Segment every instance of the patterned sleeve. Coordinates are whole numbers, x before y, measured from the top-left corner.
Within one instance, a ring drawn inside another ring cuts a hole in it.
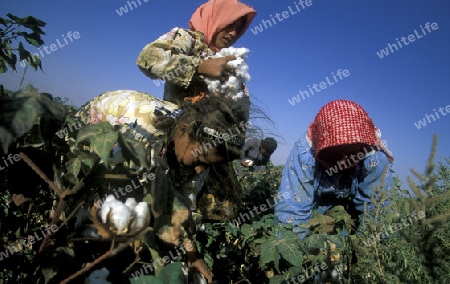
[[[180,28],[174,28],[168,33],[162,36],[155,41],[145,46],[138,56],[136,63],[142,72],[147,76],[153,79],[160,79],[185,87],[189,86],[199,64],[200,60],[200,56],[194,56],[195,52],[195,47],[197,39],[191,34],[185,30]]]
[[[282,174],[282,178],[278,194],[287,197],[275,205],[275,213],[277,221],[282,224],[287,224],[291,223],[295,225],[306,222],[310,220],[314,201],[314,180],[315,160],[305,139],[301,138],[295,144],[287,160]],[[303,229],[295,226],[293,230],[301,239],[305,237],[308,231],[307,229]]]
[[[376,186],[381,189],[381,188],[385,191],[391,191],[394,185],[392,165],[383,151],[372,151],[366,155],[361,172],[358,178],[359,183],[354,201],[357,210],[364,213],[364,203],[367,202],[367,209],[369,210],[373,208],[371,196],[375,194],[374,187]],[[383,180],[384,182],[384,188],[381,187]]]

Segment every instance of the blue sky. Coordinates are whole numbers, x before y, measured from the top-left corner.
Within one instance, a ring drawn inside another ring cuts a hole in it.
[[[297,1],[263,1],[249,0],[243,2],[252,6],[259,12],[246,34],[234,46],[250,48],[248,61],[252,78],[248,86],[254,101],[265,110],[275,123],[271,130],[279,135],[279,147],[272,158],[275,164],[283,164],[295,141],[302,135],[321,107],[333,99],[351,99],[363,106],[383,133],[383,138],[395,156],[395,169],[403,181],[412,167],[422,173],[430,151],[433,133],[439,134],[439,157],[449,157],[450,132],[450,105],[448,116],[445,109],[450,103],[448,84],[450,76],[450,19],[448,15],[450,4],[447,0],[405,1],[311,1],[312,5],[302,8]],[[2,0],[2,17],[9,12],[21,17],[32,15],[46,22],[44,42],[48,46],[63,42],[69,31],[80,33],[78,38],[42,57],[43,72],[27,69],[24,81],[56,96],[71,98],[72,104],[79,105],[108,90],[131,89],[143,91],[162,98],[163,89],[140,72],[134,61],[143,47],[175,26],[186,27],[190,16],[203,1],[194,0],[155,1],[135,0],[136,6],[131,10],[126,1],[55,1]],[[348,71],[349,75],[293,105],[287,101],[316,84],[326,81],[326,77],[333,81],[332,77],[339,69]],[[18,65],[18,71],[0,75],[0,82],[10,89],[17,89],[24,69]],[[404,36],[407,43],[382,58],[376,54]],[[428,115],[434,114],[436,121],[432,119],[419,129],[414,124]],[[421,29],[428,22],[438,24],[424,35]],[[256,34],[255,26],[262,25],[264,20],[267,28]],[[128,5],[128,12],[120,15],[115,11]],[[29,47],[30,51],[37,52],[36,47]],[[407,41],[410,34],[415,42]],[[272,21],[271,28],[266,21]],[[438,112],[438,119],[433,109]]]

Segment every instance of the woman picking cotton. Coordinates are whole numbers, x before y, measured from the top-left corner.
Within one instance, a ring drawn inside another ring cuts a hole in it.
[[[279,193],[290,197],[284,199],[276,205],[275,210],[277,221],[282,224],[294,224],[293,230],[301,238],[307,237],[308,229],[296,225],[308,222],[311,218],[312,210],[317,209],[319,213],[325,214],[328,210],[337,205],[343,205],[349,211],[363,217],[365,203],[368,211],[373,208],[372,196],[378,198],[374,191],[374,186],[390,192],[394,186],[392,166],[393,158],[391,153],[382,142],[380,131],[375,125],[364,109],[353,101],[343,100],[335,100],[322,107],[309,127],[305,137],[301,137],[295,144],[285,164],[279,189]]]
[[[244,133],[234,133],[232,138],[220,140],[224,133],[230,134],[243,118],[244,114],[237,110],[229,101],[219,97],[203,98],[199,100],[184,102],[180,108],[171,103],[160,100],[148,94],[135,91],[119,91],[106,92],[84,105],[76,116],[88,125],[78,131],[78,141],[83,137],[83,143],[79,143],[73,151],[74,155],[92,155],[97,150],[89,144],[95,137],[95,131],[90,134],[89,127],[101,126],[105,141],[110,139],[107,129],[112,126],[119,133],[115,145],[107,159],[99,164],[100,172],[104,178],[98,180],[83,171],[92,182],[92,190],[100,196],[108,196],[100,210],[99,214],[112,230],[114,234],[123,235],[140,232],[143,228],[136,228],[136,218],[130,218],[123,226],[123,213],[118,213],[119,203],[111,203],[112,195],[130,207],[136,208],[135,200],[147,202],[149,214],[146,225],[150,224],[159,240],[171,247],[175,247],[184,244],[185,249],[189,247],[194,250],[187,253],[189,262],[211,282],[212,274],[201,259],[197,259],[194,246],[189,244],[194,241],[197,228],[193,214],[203,214],[196,202],[199,193],[195,187],[184,187],[185,183],[214,165],[238,159],[244,142]],[[202,147],[203,143],[213,143],[213,139],[216,146],[195,156],[191,153]],[[134,181],[131,179],[118,181],[114,178],[132,175],[140,177]],[[133,189],[117,192],[117,188]]]
[[[207,96],[218,95],[210,92],[204,78],[218,79],[224,83],[234,72],[233,68],[227,63],[237,58],[233,56],[211,58],[225,48],[231,47],[245,32],[256,14],[253,8],[236,0],[210,0],[199,7],[193,14],[189,22],[189,29],[175,28],[155,41],[145,46],[139,55],[136,62],[141,71],[150,78],[165,80],[164,93],[163,99],[179,105],[186,99],[191,99],[203,95]],[[194,184],[198,187],[205,185],[205,197],[201,204],[209,208],[205,215],[205,219],[225,221],[230,221],[241,196],[241,188],[231,163],[223,163],[201,176],[200,180],[191,180],[190,184]],[[250,103],[249,94],[246,87],[244,83],[236,92],[245,94],[234,101],[241,111],[245,113],[244,118],[238,124],[247,124],[249,117]],[[185,184],[189,184],[186,180]]]
[[[205,77],[215,78],[226,81],[234,69],[226,63],[237,58],[233,56],[229,56],[209,59],[222,49],[231,47],[245,32],[256,14],[253,8],[236,0],[210,0],[198,8],[192,16],[189,22],[190,30],[177,27],[146,46],[140,53],[136,62],[142,72],[150,78],[166,80],[163,100],[179,104],[186,97],[194,97],[202,93],[208,94],[208,88],[204,81]],[[248,112],[249,103],[248,92],[245,92],[246,96],[241,101],[243,108]],[[245,84],[242,88],[246,90]]]

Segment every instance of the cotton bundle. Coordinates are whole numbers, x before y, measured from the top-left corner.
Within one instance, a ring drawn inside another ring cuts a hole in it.
[[[233,55],[237,58],[236,59],[228,62],[228,65],[232,66],[235,70],[234,74],[230,75],[227,81],[222,84],[219,80],[206,77],[205,81],[208,87],[208,90],[213,93],[215,92],[220,94],[226,97],[231,99],[236,100],[243,98],[244,96],[243,84],[251,78],[248,72],[249,67],[246,61],[246,56],[250,49],[244,48],[238,48],[230,47],[221,49],[218,53],[209,58],[216,58]]]

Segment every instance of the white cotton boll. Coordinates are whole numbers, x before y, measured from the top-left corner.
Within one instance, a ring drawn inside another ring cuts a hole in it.
[[[221,88],[220,81],[218,80],[208,80],[209,82],[208,87],[209,91],[213,92],[219,90]]]
[[[229,48],[224,48],[220,50],[219,54],[223,56],[233,55],[237,57],[244,57],[249,51],[250,50],[246,48],[242,48],[228,47]]]
[[[228,62],[227,64],[234,68],[235,76],[230,76],[227,82],[222,83],[218,80],[213,79],[209,78],[205,78],[205,82],[208,86],[208,90],[213,93],[218,93],[226,97],[236,100],[236,99],[244,97],[244,93],[242,89],[243,84],[251,78],[248,72],[249,69],[245,59],[246,56],[250,49],[244,48],[238,48],[231,47],[223,49],[218,53],[209,58],[216,58],[224,56],[234,55],[236,59]]]
[[[131,216],[131,210],[124,204],[119,201],[115,203],[114,204],[112,209],[111,218],[112,221],[119,233],[124,231],[128,224]]]
[[[113,202],[115,201],[115,199],[113,195],[108,195],[105,199],[104,203],[103,203],[100,211],[101,217],[102,222],[105,223],[107,222],[107,217],[111,210]]]
[[[107,221],[107,217],[110,212],[111,208],[111,205],[109,204],[103,204],[101,208],[101,219],[103,223],[106,223]]]
[[[127,198],[125,204],[129,209],[134,210],[137,204],[137,201],[136,203],[135,198]]]
[[[135,207],[134,212],[135,210],[136,218],[136,229],[139,230],[143,229],[147,224],[149,220],[149,213],[148,204],[145,202],[139,202]]]
[[[136,216],[136,214],[135,209],[138,203],[135,200],[135,198],[127,198],[125,202],[125,204],[130,210],[130,219],[135,218]]]
[[[93,271],[89,276],[85,283],[86,284],[110,284],[112,283],[106,280],[110,273],[107,268],[104,267],[104,268],[97,270]]]
[[[105,199],[105,203],[110,203],[115,200],[116,200],[114,196],[110,194],[111,195],[108,195]]]
[[[240,99],[244,97],[244,93],[242,92],[238,92],[236,95],[232,96],[232,99],[235,100]]]
[[[232,86],[236,86],[236,85],[238,81],[239,80],[235,77],[233,76],[229,78],[228,83]]]

